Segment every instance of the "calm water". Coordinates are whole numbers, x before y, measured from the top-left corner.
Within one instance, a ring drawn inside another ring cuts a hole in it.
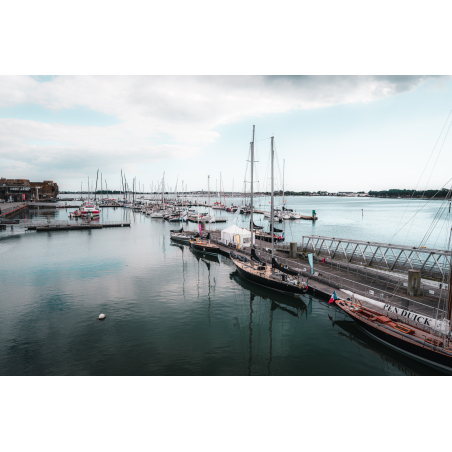
[[[403,356],[375,342],[359,331],[354,324],[325,300],[306,295],[300,300],[266,291],[242,280],[229,259],[214,260],[198,257],[186,247],[170,244],[169,230],[177,226],[123,209],[103,209],[101,221],[128,219],[132,224],[131,228],[45,233],[10,231],[0,232],[0,375],[353,375],[415,375],[437,374],[435,370]],[[299,241],[304,233],[400,243],[419,244],[436,213],[438,201],[424,208],[411,226],[390,241],[404,212],[407,220],[419,208],[417,200],[408,205],[404,200],[318,198],[287,198],[288,206],[306,215],[315,208],[320,219],[314,224],[304,221],[285,224],[286,236]],[[446,218],[438,224],[439,231],[429,245],[443,246],[450,222]],[[67,219],[67,211],[46,210],[25,214],[29,217]],[[96,319],[101,312],[108,315],[102,323]],[[234,214],[216,213],[227,217],[230,225]],[[258,215],[255,223],[267,225]],[[257,201],[263,206],[269,202],[262,198]]]

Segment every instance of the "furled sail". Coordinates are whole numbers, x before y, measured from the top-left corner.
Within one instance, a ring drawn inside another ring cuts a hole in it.
[[[261,226],[259,226],[255,225],[254,221],[253,224],[254,229],[258,230],[261,229],[265,229]],[[250,223],[251,225],[251,222]]]
[[[264,265],[266,265],[267,264],[258,257],[254,248],[252,248],[251,251],[251,259],[253,259],[255,261]]]

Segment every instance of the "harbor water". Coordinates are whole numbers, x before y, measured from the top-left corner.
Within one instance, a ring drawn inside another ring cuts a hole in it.
[[[308,295],[297,298],[275,293],[242,280],[228,257],[212,258],[196,255],[188,247],[171,243],[169,231],[180,226],[122,208],[103,208],[99,222],[126,220],[131,222],[131,228],[50,232],[25,231],[17,226],[0,232],[0,375],[432,375],[440,372],[379,344],[361,332],[352,321],[323,299]],[[418,246],[422,241],[442,202],[413,201],[365,198],[287,197],[287,207],[307,216],[316,209],[318,222],[296,220],[283,223],[286,240],[301,241],[303,235],[312,234]],[[427,247],[445,248],[450,230],[450,220],[444,216],[426,242]],[[18,218],[65,219],[71,209],[29,209]],[[222,229],[231,224],[236,215],[217,211],[215,215],[227,217],[228,222],[209,226]],[[268,198],[256,198],[256,208],[269,211]],[[268,221],[256,214],[255,223],[268,229]],[[239,216],[238,226],[249,225],[249,217]],[[226,198],[227,204],[238,204],[242,200]],[[97,320],[100,313],[106,313],[105,321]],[[188,229],[197,229],[197,224],[187,224]]]

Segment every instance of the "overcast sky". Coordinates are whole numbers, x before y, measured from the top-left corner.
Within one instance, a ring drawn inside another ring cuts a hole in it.
[[[221,171],[225,190],[242,188],[254,123],[256,129],[257,173],[261,190],[268,189],[269,136],[274,135],[279,167],[285,162],[285,189],[290,190],[362,191],[397,188],[424,188],[430,178],[427,188],[438,188],[448,181],[452,162],[451,151],[452,139],[447,134],[449,122],[440,136],[452,107],[452,79],[447,77],[409,76],[0,76],[0,177],[24,178],[36,181],[52,179],[64,190],[78,189],[82,180],[85,188],[88,176],[93,180],[98,167],[111,188],[119,188],[120,170],[124,171],[129,181],[135,176],[147,189],[165,174],[166,182],[174,187],[177,178],[188,186],[188,190],[207,189],[207,174],[211,176],[211,188],[218,184]]]

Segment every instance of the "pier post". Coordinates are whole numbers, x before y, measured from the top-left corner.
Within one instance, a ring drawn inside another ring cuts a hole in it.
[[[420,295],[421,274],[420,270],[414,270],[410,269],[409,271],[408,269],[408,281],[407,294],[411,296],[420,296]]]
[[[290,258],[297,258],[297,242],[290,242],[290,246],[289,255]]]

